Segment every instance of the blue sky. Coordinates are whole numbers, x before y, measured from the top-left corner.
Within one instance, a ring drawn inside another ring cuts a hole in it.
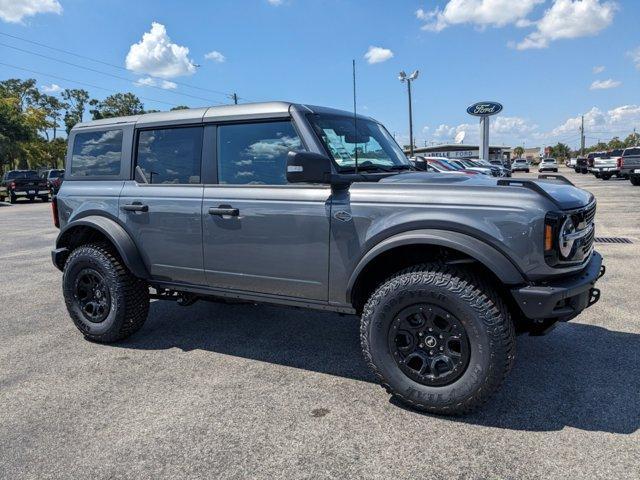
[[[640,129],[640,2],[633,0],[395,0],[228,0],[207,1],[131,0],[0,0],[0,34],[0,49],[0,77],[35,77],[42,87],[85,88],[98,99],[116,91],[131,91],[144,98],[146,108],[167,109],[173,104],[196,106],[230,102],[224,93],[237,92],[242,101],[289,100],[351,109],[351,59],[357,59],[359,110],[383,122],[403,142],[408,137],[406,89],[397,79],[398,71],[420,69],[420,76],[414,85],[414,129],[418,144],[450,141],[458,131],[465,130],[468,144],[477,140],[477,121],[465,113],[466,106],[478,100],[497,100],[505,106],[502,114],[493,118],[492,143],[521,144],[538,147],[561,140],[577,146],[579,115],[585,114],[587,144]],[[22,41],[23,38],[121,67],[116,68]],[[81,69],[53,59],[79,64]],[[14,68],[19,67],[41,73],[32,73]],[[48,59],[15,48],[38,53]]]

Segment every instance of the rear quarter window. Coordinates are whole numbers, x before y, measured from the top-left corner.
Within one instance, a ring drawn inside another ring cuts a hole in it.
[[[111,177],[120,175],[122,156],[123,130],[119,129],[97,131],[77,133],[74,139],[71,162],[70,177]]]
[[[640,148],[628,148],[624,150],[623,156],[636,156],[640,155]]]

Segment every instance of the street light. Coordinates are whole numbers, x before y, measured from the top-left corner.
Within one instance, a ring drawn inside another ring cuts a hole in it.
[[[408,76],[404,71],[400,71],[398,78],[402,83],[406,82],[407,84],[408,97],[409,107],[409,125],[410,147],[410,157],[414,156],[413,124],[412,119],[412,108],[411,87],[411,83],[418,78],[419,72],[420,71],[416,70]]]

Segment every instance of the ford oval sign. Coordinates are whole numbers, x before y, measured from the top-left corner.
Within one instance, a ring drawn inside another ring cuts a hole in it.
[[[472,105],[467,108],[467,113],[471,115],[478,116],[488,116],[497,114],[502,111],[503,107],[500,103],[494,102],[479,102]]]

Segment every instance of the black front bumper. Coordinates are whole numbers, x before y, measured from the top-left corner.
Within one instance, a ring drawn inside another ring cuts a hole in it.
[[[571,276],[546,282],[542,285],[529,286],[512,289],[513,297],[526,317],[533,320],[554,319],[565,321],[572,319],[585,309],[596,303],[600,297],[600,290],[595,288],[595,284],[605,271],[600,253],[593,252],[591,260],[581,272]]]

